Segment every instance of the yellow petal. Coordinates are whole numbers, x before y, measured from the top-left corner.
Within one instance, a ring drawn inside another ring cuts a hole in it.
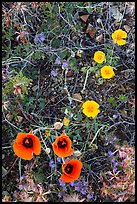
[[[122,40],[117,40],[117,44],[121,46],[121,45],[125,45],[126,44],[126,40],[120,39]]]

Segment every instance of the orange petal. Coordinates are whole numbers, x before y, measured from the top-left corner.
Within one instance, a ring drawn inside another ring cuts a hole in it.
[[[72,143],[69,137],[63,132],[61,135],[62,136],[57,137],[55,141],[52,145],[54,153],[58,156],[61,157],[66,157],[71,155],[74,151],[71,147]],[[64,148],[62,148],[58,147],[58,142],[63,139],[64,139],[65,139],[67,143],[66,147]]]
[[[34,134],[32,139],[33,141],[33,152],[37,155],[39,155],[41,151],[41,144],[39,138],[36,136]]]
[[[71,182],[75,180],[73,177],[70,177],[65,174],[62,174],[60,178],[62,181],[67,182]]]
[[[19,157],[25,160],[31,160],[33,157],[33,150],[30,148],[25,148],[24,146],[19,144],[15,141],[14,140],[13,147],[14,153]]]
[[[29,135],[33,135],[33,130],[30,130],[29,134],[28,132]]]
[[[65,149],[61,148],[57,148],[59,147],[53,144],[52,146],[53,148],[54,153],[58,156],[61,157],[66,157],[71,155],[74,151],[71,147],[71,149],[69,149],[69,151],[64,148]]]
[[[70,160],[66,160],[66,163],[62,165],[62,169],[63,173],[61,177],[61,179],[65,182],[70,182],[78,179],[80,175],[81,171],[83,165],[82,162],[76,159],[71,159],[73,160],[68,161]],[[68,163],[72,165],[73,166],[73,170],[71,174],[67,174],[65,171],[65,167],[66,167]]]
[[[16,142],[22,144],[23,139],[25,138],[27,134],[26,134],[22,132],[18,133],[18,134],[16,138]]]

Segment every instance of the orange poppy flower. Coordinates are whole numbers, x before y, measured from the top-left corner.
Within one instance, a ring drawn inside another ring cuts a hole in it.
[[[74,151],[71,147],[72,145],[72,143],[69,137],[63,132],[61,135],[62,136],[57,137],[55,141],[52,145],[54,153],[59,157],[66,157],[71,155]]]
[[[33,158],[33,154],[38,155],[40,154],[41,150],[41,145],[40,141],[38,137],[34,135],[33,134],[32,130],[28,133],[24,133],[22,132],[18,133],[17,137],[13,144],[13,149],[15,154],[19,157],[25,160],[31,160]]]
[[[74,158],[71,160],[67,159],[65,164],[62,165],[62,170],[63,174],[61,175],[60,179],[65,182],[71,182],[77,180],[79,178],[81,171],[83,165],[82,162]]]

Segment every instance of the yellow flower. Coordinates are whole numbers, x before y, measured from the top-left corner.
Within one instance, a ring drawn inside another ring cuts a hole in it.
[[[44,132],[43,135],[45,138],[46,136],[50,137],[51,135],[49,130],[45,130],[45,134]]]
[[[127,38],[127,33],[121,29],[117,29],[119,30],[114,31],[114,33],[112,33],[112,38],[114,43],[116,43],[121,46],[126,44],[126,40],[122,39],[125,38]]]
[[[65,126],[69,126],[70,120],[65,117],[64,116],[63,122]]]
[[[96,51],[94,54],[94,60],[98,63],[102,63],[105,59],[105,53],[104,53],[101,51]]]
[[[115,76],[115,74],[112,67],[108,66],[103,66],[101,69],[101,76],[106,79],[109,79]]]
[[[91,100],[87,100],[82,106],[83,110],[82,110],[84,114],[88,117],[90,117],[95,118],[98,114],[99,112],[100,114],[99,105],[99,104],[92,100],[90,101]]]

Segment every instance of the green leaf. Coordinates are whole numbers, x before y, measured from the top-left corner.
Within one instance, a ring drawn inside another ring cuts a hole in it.
[[[111,105],[115,107],[117,104],[117,102],[114,97],[111,97],[106,100],[111,104]]]
[[[44,108],[45,106],[45,101],[42,101],[39,106],[41,107],[39,108]]]
[[[119,100],[122,102],[127,102],[128,101],[128,97],[123,94],[122,94],[119,96]]]
[[[92,14],[93,10],[91,7],[88,7],[86,8],[89,14]]]
[[[83,119],[83,115],[81,114],[77,114],[78,121],[81,121]]]
[[[85,168],[90,169],[90,164],[85,163],[83,164]]]
[[[100,85],[103,84],[104,80],[103,78],[98,78],[98,82]]]

